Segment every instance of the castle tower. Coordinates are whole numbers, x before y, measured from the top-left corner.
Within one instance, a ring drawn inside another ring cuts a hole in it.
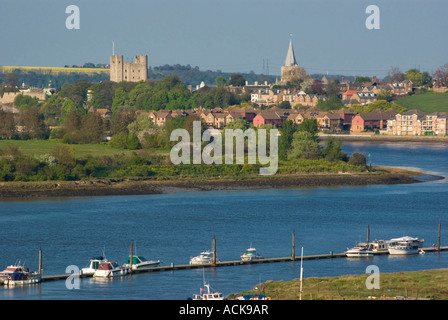
[[[287,83],[297,79],[302,79],[307,75],[304,69],[298,65],[296,60],[292,42],[292,37],[291,35],[289,45],[286,57],[284,64],[281,68],[281,84],[285,85]]]
[[[123,62],[123,55],[110,55],[110,81],[116,82],[127,81],[132,82],[136,82],[148,79],[148,59],[147,55],[142,55],[136,56],[133,63],[129,62]]]

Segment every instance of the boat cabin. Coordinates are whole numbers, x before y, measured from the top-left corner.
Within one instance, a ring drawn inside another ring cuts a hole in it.
[[[101,262],[99,265],[97,270],[111,270],[119,267],[119,265],[115,262]]]

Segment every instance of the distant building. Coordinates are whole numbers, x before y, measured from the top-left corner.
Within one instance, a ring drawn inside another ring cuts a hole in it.
[[[299,66],[297,63],[292,43],[292,39],[290,39],[290,42],[286,57],[284,64],[281,68],[281,84],[286,85],[287,83],[297,79],[304,79],[307,75],[305,69]]]
[[[110,81],[117,82],[125,81],[132,82],[136,82],[148,79],[148,59],[147,55],[142,55],[136,56],[134,62],[123,62],[123,55],[110,55]]]

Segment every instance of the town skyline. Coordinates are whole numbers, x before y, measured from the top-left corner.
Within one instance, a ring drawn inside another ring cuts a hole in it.
[[[448,48],[443,32],[448,24],[442,17],[448,4],[440,0],[422,1],[374,1],[380,10],[381,26],[379,30],[368,30],[365,25],[369,15],[365,13],[367,3],[344,0],[335,3],[323,0],[311,2],[303,1],[298,3],[287,0],[275,3],[271,0],[237,2],[230,0],[225,3],[210,3],[199,0],[184,2],[173,0],[161,3],[136,1],[126,2],[118,1],[99,1],[92,3],[77,0],[81,22],[79,30],[68,30],[65,26],[67,1],[58,2],[42,1],[38,4],[18,1],[4,5],[5,18],[0,23],[4,30],[14,24],[14,32],[1,35],[2,41],[9,44],[0,54],[0,65],[31,66],[60,66],[86,63],[108,63],[107,58],[114,51],[129,60],[140,54],[147,54],[149,67],[167,64],[176,64],[197,66],[202,70],[221,70],[225,72],[251,72],[278,75],[283,64],[291,33],[298,64],[310,74],[343,74],[349,76],[362,75],[384,77],[392,67],[397,67],[403,72],[413,67],[431,73],[447,62],[444,54]],[[43,35],[39,37],[29,37],[30,32]],[[130,10],[115,10],[126,5]]]

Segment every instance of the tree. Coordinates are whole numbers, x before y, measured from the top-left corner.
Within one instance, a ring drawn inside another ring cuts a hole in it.
[[[64,166],[68,168],[72,168],[74,167],[76,163],[75,154],[75,150],[73,147],[66,144],[57,144],[51,149],[50,154],[50,155],[54,157],[56,162],[57,163]]]
[[[406,73],[404,77],[405,80],[410,80],[416,86],[421,86],[423,83],[423,76],[418,69],[409,69]]]
[[[85,119],[83,124],[82,131],[84,138],[84,143],[98,143],[102,141],[103,141],[103,121],[102,117],[98,114],[97,113],[93,113],[85,116]]]
[[[228,80],[228,85],[237,86],[243,86],[245,85],[245,81],[244,77],[240,74],[232,74],[230,77],[229,82]]]
[[[326,100],[320,99],[319,99],[315,107],[323,111],[337,110],[342,108],[344,106],[341,100],[337,96],[333,95],[331,96],[329,96]]]
[[[283,109],[291,109],[291,105],[289,101],[282,101],[278,106],[278,108]]]
[[[305,119],[304,119],[297,129],[297,131],[304,131],[309,133],[309,134],[313,137],[311,138],[317,142],[319,141],[319,138],[317,134],[318,133],[318,129],[317,120],[314,118],[307,118]]]
[[[388,75],[388,77],[390,82],[402,82],[404,79],[404,75],[400,70],[398,67],[393,67],[389,70]]]
[[[221,76],[217,76],[219,77],[216,77],[215,82],[218,88],[219,87],[223,86],[225,85],[227,81],[225,77]]]
[[[329,137],[326,142],[326,147],[322,149],[322,153],[324,158],[328,161],[330,161],[347,160],[347,156],[345,154],[342,150],[342,143],[340,139],[337,139],[333,137]]]
[[[286,160],[288,156],[288,153],[291,147],[292,142],[294,133],[297,131],[297,128],[292,120],[286,120],[285,121],[284,120],[280,129],[280,135],[278,143],[279,143],[278,151],[279,159],[284,160]]]
[[[348,162],[348,163],[352,165],[365,167],[366,165],[366,158],[363,154],[359,153],[353,153],[352,158],[351,156]]]
[[[16,126],[13,114],[11,113],[4,112],[4,111],[0,109],[0,138],[6,139],[10,139],[15,135],[16,131]]]
[[[318,142],[316,141],[311,133],[306,131],[299,131],[294,133],[291,145],[291,150],[288,156],[289,160],[302,159],[317,159],[321,158],[322,152]]]
[[[369,82],[372,80],[369,77],[365,76],[359,76],[355,78],[354,83],[360,83]]]
[[[37,107],[33,107],[20,113],[21,115],[22,122],[25,128],[25,132],[30,138],[35,139],[47,139],[49,135],[49,129],[45,124],[43,120],[43,116],[38,111]]]
[[[325,90],[323,86],[322,81],[318,79],[314,79],[312,84],[311,87],[311,91],[310,93],[314,94],[321,95],[325,94]]]

